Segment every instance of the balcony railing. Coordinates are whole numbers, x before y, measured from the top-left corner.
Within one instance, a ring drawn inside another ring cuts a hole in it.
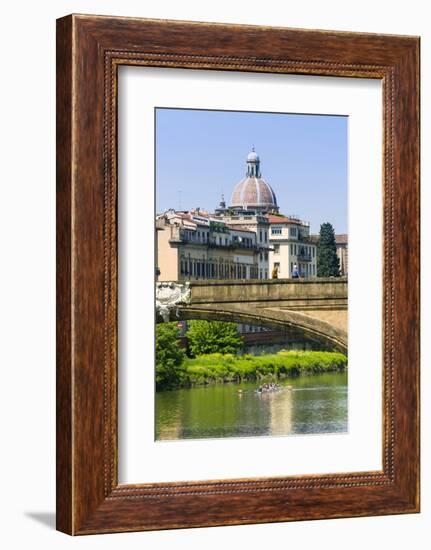
[[[253,242],[251,243],[247,243],[233,240],[226,242],[223,239],[222,242],[215,240],[211,240],[195,238],[192,238],[186,235],[177,233],[173,234],[169,242],[174,243],[183,243],[201,245],[205,245],[210,248],[241,249],[258,250],[258,244]]]

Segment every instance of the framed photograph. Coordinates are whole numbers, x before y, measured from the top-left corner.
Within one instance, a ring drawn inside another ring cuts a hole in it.
[[[57,529],[71,535],[405,513],[419,512],[419,37],[187,22],[72,15],[57,20]]]

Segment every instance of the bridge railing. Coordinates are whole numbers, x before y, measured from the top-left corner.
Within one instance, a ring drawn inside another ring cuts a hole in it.
[[[331,300],[342,300],[347,306],[348,289],[347,278],[333,278],[286,279],[230,280],[193,281],[188,284],[190,291],[190,303],[217,303],[276,302],[299,300],[316,300],[320,301]]]

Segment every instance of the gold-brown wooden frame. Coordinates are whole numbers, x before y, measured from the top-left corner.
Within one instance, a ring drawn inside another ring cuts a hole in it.
[[[57,20],[57,529],[70,534],[79,534],[297,520],[418,512],[419,504],[419,38],[413,37],[303,30],[280,28],[73,15]],[[198,482],[119,485],[117,475],[117,164],[117,66],[128,65],[329,76],[381,79],[383,85],[384,125],[383,194],[384,198],[383,355],[383,471]]]

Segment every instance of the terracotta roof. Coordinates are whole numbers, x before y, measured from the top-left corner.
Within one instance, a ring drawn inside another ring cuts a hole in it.
[[[182,219],[191,219],[191,216],[189,212],[179,211],[168,211],[161,215],[168,217],[166,218],[172,218],[176,217]]]
[[[237,184],[233,192],[230,205],[232,207],[260,207],[277,208],[277,202],[275,194],[270,185],[266,181],[261,178],[251,177],[246,177]]]
[[[297,219],[290,218],[283,216],[268,215],[268,220],[270,224],[293,224],[302,225],[301,221]]]
[[[195,216],[199,216],[204,218],[208,218],[210,217],[210,213],[208,211],[199,209],[200,210],[194,209],[193,208],[190,212],[191,215]]]
[[[348,244],[348,235],[346,234],[338,234],[340,235],[335,235],[335,240],[337,244]]]

